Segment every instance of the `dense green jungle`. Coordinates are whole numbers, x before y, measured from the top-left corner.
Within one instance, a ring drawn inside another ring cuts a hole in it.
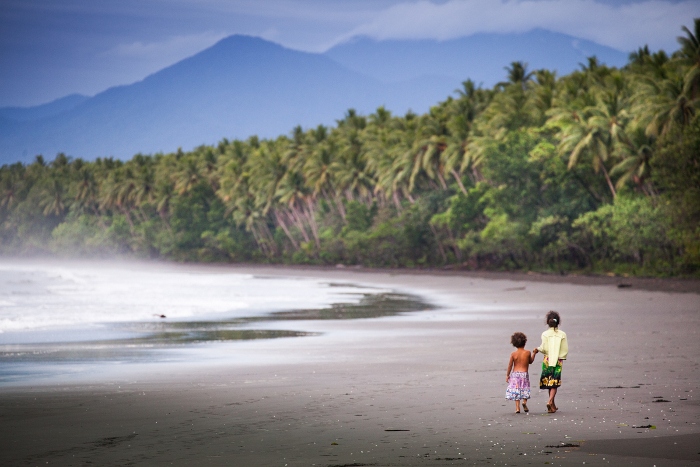
[[[350,109],[333,127],[295,128],[289,135],[271,139],[223,140],[214,146],[203,145],[190,152],[134,156],[128,162],[106,157],[88,161],[59,154],[50,162],[40,155],[30,164],[17,163],[0,168],[0,253],[6,256],[52,255],[78,257],[126,256],[184,261],[362,265],[369,267],[448,267],[466,269],[523,270],[667,276],[700,276],[700,120],[696,117],[700,95],[700,19],[695,19],[693,31],[683,28],[679,49],[670,55],[640,47],[622,69],[606,67],[592,57],[576,71],[561,77],[546,69],[529,71],[526,63],[514,62],[505,68],[505,80],[489,90],[465,80],[462,88],[422,116],[410,112],[400,117],[381,107],[366,117]]]

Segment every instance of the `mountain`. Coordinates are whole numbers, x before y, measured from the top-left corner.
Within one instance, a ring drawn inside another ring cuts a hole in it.
[[[91,98],[74,95],[35,108],[0,108],[0,164],[31,161],[38,153],[50,159],[58,152],[87,159],[111,156],[128,159],[136,153],[172,152],[181,147],[186,150],[202,144],[214,144],[223,138],[272,137],[289,133],[297,124],[307,128],[320,124],[331,125],[351,107],[366,115],[382,105],[397,115],[410,110],[420,114],[449,95],[467,78],[490,85],[505,78],[504,66],[515,60],[529,61],[531,69],[546,67],[566,74],[593,53],[606,63],[619,66],[626,62],[626,54],[565,35],[541,31],[531,33],[506,35],[486,34],[448,41],[376,41],[366,38],[358,38],[332,48],[324,54],[300,52],[254,37],[235,35],[222,40],[211,47],[133,84],[111,88]]]
[[[294,51],[261,39],[245,36],[232,36],[222,40],[210,48],[131,85],[111,88],[58,115],[32,122],[0,122],[0,162],[29,161],[40,153],[50,158],[60,150],[71,156],[91,159],[102,156],[129,157],[138,152],[150,153],[176,150],[178,146],[188,149],[204,143],[212,144],[225,137],[245,138],[254,134],[264,137],[273,137],[290,131],[295,125],[314,126],[320,123],[331,124],[350,107],[367,114],[383,103],[397,105],[390,97],[398,92],[371,78],[346,69],[324,55]]]
[[[351,70],[362,73],[384,82],[393,82],[425,76],[439,76],[460,82],[469,78],[490,88],[505,77],[504,67],[515,61],[526,61],[530,70],[545,68],[558,71],[559,77],[579,68],[579,63],[586,63],[586,58],[595,55],[601,62],[611,66],[621,67],[627,63],[628,54],[584,40],[563,34],[536,29],[530,32],[515,34],[479,34],[445,41],[429,40],[385,40],[379,41],[365,37],[356,37],[327,51],[325,55]]]
[[[8,107],[0,108],[0,119],[11,120],[17,122],[34,121],[54,116],[69,111],[89,99],[88,95],[72,94],[48,103],[31,107]]]

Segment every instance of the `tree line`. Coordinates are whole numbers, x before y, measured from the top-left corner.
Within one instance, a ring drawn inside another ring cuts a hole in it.
[[[40,155],[30,164],[17,163],[0,167],[0,252],[6,254],[131,255],[189,261],[217,261],[330,264],[402,267],[449,267],[665,275],[700,273],[700,123],[696,113],[700,96],[700,19],[695,19],[693,31],[684,27],[679,49],[670,55],[643,47],[630,55],[628,64],[620,69],[605,66],[593,57],[565,77],[545,69],[529,71],[526,63],[512,62],[506,69],[506,79],[488,90],[467,79],[459,90],[421,116],[410,112],[398,117],[382,106],[367,117],[349,109],[334,127],[294,128],[290,135],[272,139],[222,140],[215,146],[203,145],[189,152],[135,156],[126,162],[109,157],[88,161],[59,154],[50,162]]]

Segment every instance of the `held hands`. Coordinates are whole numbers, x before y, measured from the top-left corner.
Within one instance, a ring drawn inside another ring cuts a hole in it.
[[[538,353],[538,349],[536,347],[533,351],[533,355]]]

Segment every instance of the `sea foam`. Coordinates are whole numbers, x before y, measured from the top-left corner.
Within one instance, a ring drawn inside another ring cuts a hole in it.
[[[171,320],[218,320],[260,316],[277,311],[323,308],[335,303],[356,303],[367,293],[380,293],[384,290],[352,286],[348,284],[331,284],[322,280],[272,276],[264,277],[218,270],[142,263],[95,264],[91,263],[45,263],[1,262],[0,267],[0,332],[42,330],[71,327],[97,327],[104,323],[160,320],[161,314]]]

